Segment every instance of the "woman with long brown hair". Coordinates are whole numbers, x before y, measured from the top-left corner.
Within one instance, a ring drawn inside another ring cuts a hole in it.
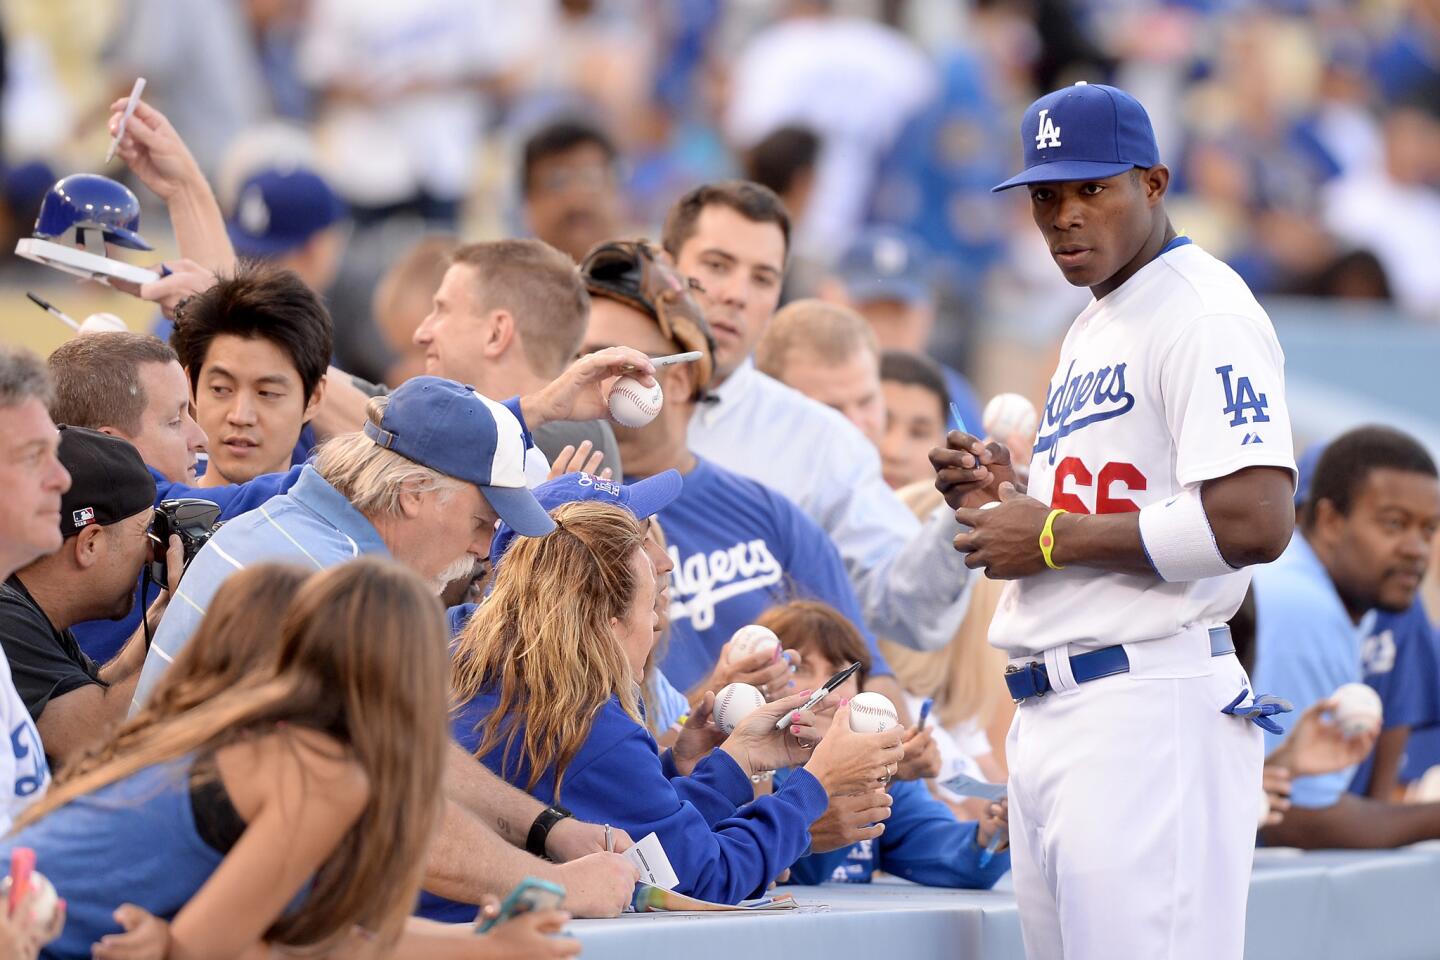
[[[447,671],[443,614],[424,581],[389,561],[361,559],[314,575],[295,592],[269,663],[247,673],[193,671],[157,690],[151,702],[107,743],[64,771],[45,798],[30,808],[0,850],[32,846],[46,875],[69,904],[69,922],[47,956],[90,957],[92,944],[120,931],[110,911],[124,899],[169,922],[166,957],[233,958],[262,943],[321,948],[338,945],[360,927],[381,951],[397,942],[420,882],[424,855],[439,809]],[[248,570],[240,594],[253,604],[271,603],[253,589],[275,573]]]
[[[565,805],[578,817],[617,826],[637,838],[656,832],[678,877],[680,893],[733,903],[765,887],[808,847],[808,825],[825,811],[830,793],[849,792],[884,777],[901,755],[898,733],[867,735],[850,732],[847,707],[839,707],[827,734],[809,752],[791,732],[777,735],[774,725],[804,703],[801,694],[756,709],[721,746],[695,768],[685,791],[678,793],[644,723],[638,689],[653,642],[655,575],[643,547],[644,532],[628,511],[601,503],[569,503],[552,511],[558,529],[543,537],[521,539],[507,553],[491,596],[461,633],[456,651],[455,696],[459,706],[452,730],[456,739],[496,773],[547,802]],[[784,789],[753,802],[752,777],[777,767],[800,765]],[[691,787],[706,794],[704,809],[687,799]]]

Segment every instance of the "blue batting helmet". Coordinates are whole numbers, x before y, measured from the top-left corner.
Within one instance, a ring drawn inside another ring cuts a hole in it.
[[[134,193],[121,183],[103,176],[91,174],[74,174],[58,181],[43,197],[33,233],[37,237],[84,246],[83,230],[102,230],[104,240],[130,249],[147,250],[153,249],[137,232],[139,224],[139,203]]]

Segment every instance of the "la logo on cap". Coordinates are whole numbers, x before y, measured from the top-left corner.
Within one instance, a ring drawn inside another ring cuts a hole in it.
[[[1049,109],[1040,109],[1039,114],[1039,128],[1036,138],[1037,149],[1059,148],[1062,144],[1060,139],[1061,127],[1048,117]]]
[[[94,508],[86,507],[73,511],[72,518],[74,526],[79,527],[83,527],[95,521],[95,513]]]

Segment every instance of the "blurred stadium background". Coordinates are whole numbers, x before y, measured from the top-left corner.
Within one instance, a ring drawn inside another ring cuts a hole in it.
[[[264,165],[314,164],[353,207],[346,257],[330,296],[343,365],[378,378],[396,361],[370,317],[375,280],[398,251],[425,232],[453,231],[470,240],[522,233],[520,145],[544,121],[577,115],[606,128],[620,150],[612,184],[627,232],[655,237],[664,208],[683,190],[705,179],[759,172],[785,187],[799,222],[790,294],[812,293],[868,227],[885,224],[906,232],[912,271],[931,288],[939,312],[932,352],[968,373],[982,396],[1013,389],[1042,399],[1060,333],[1087,296],[1065,286],[1030,224],[1023,195],[988,193],[1016,163],[1018,114],[1036,93],[1082,79],[1120,84],[1146,103],[1175,178],[1171,206],[1176,225],[1236,268],[1268,305],[1287,353],[1291,407],[1300,444],[1370,420],[1399,425],[1440,451],[1440,261],[1431,245],[1440,234],[1440,0],[808,0],[6,0],[0,8],[3,53],[1,241],[7,251],[28,232],[40,194],[57,176],[86,170],[124,176],[120,160],[104,167],[106,105],[145,75],[148,100],[170,116],[229,205],[245,175]],[[9,257],[0,258],[0,337],[49,350],[67,331],[23,298],[32,289],[75,316],[109,309],[140,330],[154,323],[148,305]],[[173,255],[162,204],[137,187],[147,212],[141,228],[162,257]]]

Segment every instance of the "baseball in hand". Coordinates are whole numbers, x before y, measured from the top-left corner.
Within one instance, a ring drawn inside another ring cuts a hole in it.
[[[1026,398],[1016,393],[1005,393],[995,396],[985,407],[982,417],[983,429],[988,436],[1009,444],[1013,437],[1025,442],[1033,440],[1038,424],[1038,416],[1035,406]]]
[[[663,403],[663,392],[657,380],[653,387],[646,387],[633,377],[620,377],[613,385],[608,398],[610,416],[617,423],[625,427],[638,428],[647,425],[658,415]]]
[[[729,650],[727,657],[727,662],[735,662],[759,651],[764,651],[773,658],[780,647],[780,641],[773,631],[761,625],[752,624],[741,627],[733,634],[728,644]]]
[[[1338,688],[1332,696],[1334,703],[1333,716],[1342,733],[1347,737],[1353,737],[1364,733],[1377,732],[1381,727],[1383,712],[1381,699],[1374,689],[1363,683],[1348,683]]]
[[[755,710],[765,704],[765,698],[757,688],[749,684],[738,682],[730,684],[723,688],[716,697],[713,713],[714,720],[719,729],[727,735],[733,732],[736,726]]]
[[[852,731],[863,733],[881,733],[899,725],[898,713],[892,702],[882,694],[868,691],[857,694],[850,702],[849,720]]]

